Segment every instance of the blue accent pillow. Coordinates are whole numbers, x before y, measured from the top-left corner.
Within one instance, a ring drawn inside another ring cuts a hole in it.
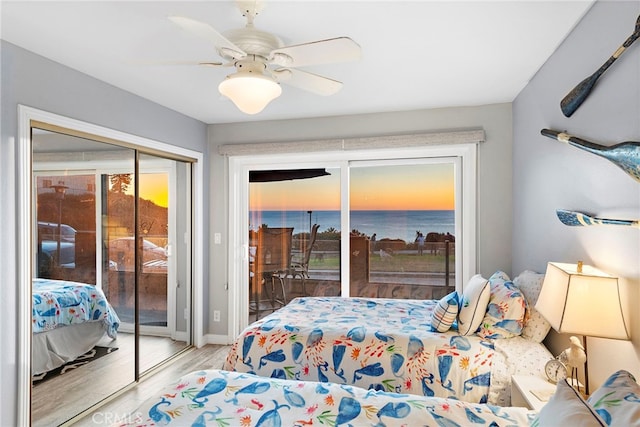
[[[526,299],[522,293],[513,283],[505,273],[501,271],[497,271],[489,278],[490,290],[490,297],[486,312],[480,325],[480,329],[477,333],[480,337],[493,339],[502,338],[508,338],[520,335],[523,330],[527,305]]]

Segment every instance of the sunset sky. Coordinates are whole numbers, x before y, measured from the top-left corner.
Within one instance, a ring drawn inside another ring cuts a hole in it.
[[[452,163],[441,164],[363,167],[350,169],[351,191],[351,210],[454,210],[454,167]],[[250,210],[338,210],[340,206],[340,177],[338,169],[326,169],[331,175],[317,178],[269,183],[253,183],[250,188]]]
[[[141,199],[152,201],[157,205],[161,207],[168,207],[168,173],[145,173],[140,175],[139,190]],[[134,185],[133,180],[125,192],[125,194],[132,195],[134,194]]]
[[[142,199],[151,200],[157,205],[163,207],[168,207],[168,174],[164,173],[153,174],[145,173],[140,176],[139,192]]]

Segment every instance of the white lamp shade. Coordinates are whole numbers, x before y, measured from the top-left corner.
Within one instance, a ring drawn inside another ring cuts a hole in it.
[[[230,75],[223,81],[220,84],[218,88],[220,93],[228,98],[243,112],[247,114],[256,114],[262,111],[269,102],[281,95],[282,90],[279,84],[269,77],[259,74],[244,72]]]
[[[629,340],[630,336],[623,316],[618,279],[591,266],[583,266],[579,273],[577,265],[551,262],[548,264],[542,288],[535,307],[557,332],[577,334],[586,336]]]

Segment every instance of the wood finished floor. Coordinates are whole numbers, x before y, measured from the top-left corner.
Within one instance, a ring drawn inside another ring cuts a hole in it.
[[[230,347],[219,345],[207,345],[197,349],[191,349],[143,380],[133,387],[102,406],[84,415],[83,418],[67,425],[83,427],[92,426],[110,426],[115,422],[127,420],[135,411],[142,402],[155,393],[162,387],[175,381],[182,376],[192,371],[204,369],[221,369]]]
[[[118,392],[124,387],[133,382],[133,335],[120,333],[118,337],[118,350],[81,368],[45,382],[32,388],[32,426],[37,427],[66,426],[109,426],[133,413],[142,402],[163,386],[169,384],[188,372],[203,369],[221,369],[230,347],[221,345],[206,345],[199,349],[190,349],[175,358],[124,392]],[[151,337],[141,337],[141,370],[151,367],[182,350],[184,346],[184,342],[175,342],[167,338]],[[269,315],[271,309],[260,313],[259,318]],[[255,315],[250,315],[249,323],[257,320]],[[86,371],[90,366],[91,376],[87,378]],[[95,405],[100,406],[92,410],[87,409]],[[75,416],[82,413],[81,417]]]
[[[37,427],[42,426],[48,427],[62,425],[75,415],[104,400],[124,387],[133,382],[133,336],[129,334],[119,334],[117,342],[110,345],[118,346],[118,350],[86,365],[44,382],[32,388],[31,396],[32,404],[32,425]],[[178,353],[185,348],[185,343],[174,341],[168,338],[142,336],[140,347],[140,366],[143,371]],[[218,365],[222,367],[224,356]],[[109,425],[112,423],[108,422],[97,425]],[[95,425],[97,424],[78,424],[82,425]]]

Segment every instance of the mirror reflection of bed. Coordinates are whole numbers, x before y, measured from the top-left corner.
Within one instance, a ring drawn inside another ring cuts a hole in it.
[[[32,426],[59,425],[133,382],[144,373],[190,346],[187,293],[189,271],[187,251],[175,243],[175,233],[187,231],[177,218],[189,215],[186,201],[176,194],[176,182],[184,181],[190,167],[180,162],[142,153],[136,155],[133,149],[34,127],[32,136],[33,194],[32,223],[33,270],[32,291],[32,397],[31,402]],[[146,186],[170,195],[166,200],[154,199],[145,192]],[[135,200],[133,190],[137,185],[140,201]],[[136,158],[139,163],[138,174],[134,174]],[[171,207],[169,199],[182,208]],[[176,290],[169,283],[179,283]]]
[[[33,312],[32,337],[32,374],[35,382],[45,380],[48,373],[72,361],[92,350],[98,344],[115,349],[115,345],[120,319],[107,300],[102,290],[92,285],[76,282],[36,278],[32,285]]]

